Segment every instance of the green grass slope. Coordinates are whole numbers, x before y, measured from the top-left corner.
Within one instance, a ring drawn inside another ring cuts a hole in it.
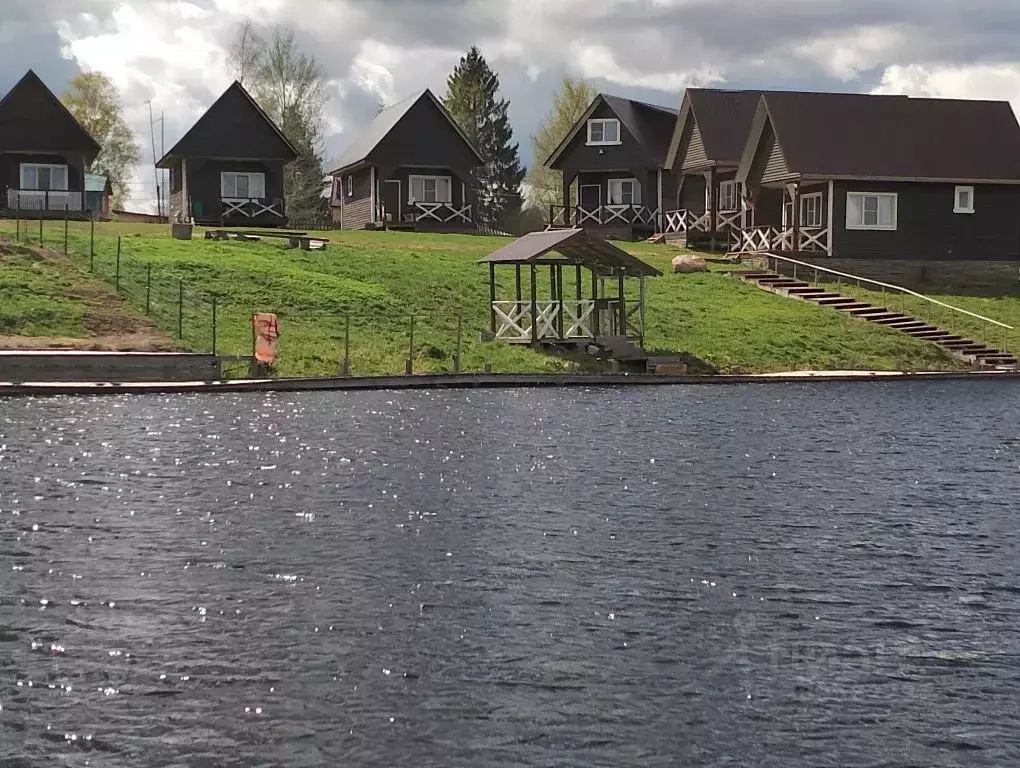
[[[208,350],[213,342],[211,296],[216,294],[216,342],[219,353],[245,355],[251,348],[250,316],[253,311],[272,311],[280,315],[279,372],[284,375],[335,374],[343,356],[346,319],[349,315],[352,374],[403,373],[414,315],[415,372],[452,370],[459,320],[463,370],[481,370],[488,362],[496,372],[552,371],[565,369],[566,362],[525,348],[479,341],[479,333],[488,329],[488,270],[476,260],[508,242],[502,238],[393,232],[330,232],[327,251],[284,250],[278,242],[173,241],[161,225],[97,224],[93,272],[112,280],[116,270],[117,235],[121,235],[120,290],[127,299],[173,335],[180,326],[185,346]],[[770,295],[723,274],[672,275],[668,269],[677,249],[641,243],[624,246],[663,271],[664,277],[648,280],[647,348],[665,352],[688,352],[728,371],[771,371],[805,369],[941,370],[955,365],[938,348],[828,310]],[[89,262],[89,224],[71,223],[68,233],[69,254],[84,270]],[[48,246],[63,250],[63,221],[45,224],[44,240]],[[513,296],[513,271],[498,270],[503,299]],[[38,225],[27,228],[29,242],[39,243]],[[0,222],[0,232],[14,235],[14,222]],[[547,272],[543,270],[539,291],[547,291]],[[572,277],[566,277],[566,293],[573,291]]]

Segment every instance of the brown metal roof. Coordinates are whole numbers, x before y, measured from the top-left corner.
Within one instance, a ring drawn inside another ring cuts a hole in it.
[[[685,94],[690,101],[694,116],[700,131],[706,154],[710,160],[724,164],[735,164],[739,162],[762,92],[758,91],[730,91],[715,89],[688,89]]]
[[[533,264],[551,252],[557,253],[572,264],[580,264],[594,270],[617,270],[622,268],[630,276],[660,276],[661,272],[604,239],[587,235],[584,229],[570,229],[553,229],[529,233],[481,259],[478,263],[517,264]]]
[[[1020,126],[1008,102],[919,98],[881,95],[791,92],[767,92],[762,99],[791,172],[804,176],[925,180],[1020,181]]]

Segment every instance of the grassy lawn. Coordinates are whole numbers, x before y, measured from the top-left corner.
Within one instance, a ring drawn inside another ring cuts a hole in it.
[[[0,335],[19,334],[34,336],[53,336],[84,337],[86,333],[84,319],[89,307],[89,301],[77,294],[75,274],[39,257],[29,249],[0,244]]]
[[[174,241],[164,225],[97,223],[93,271],[111,281],[116,272],[117,237],[121,235],[120,290],[129,302],[175,336],[179,325],[185,346],[197,350],[212,346],[212,294],[217,295],[216,340],[220,354],[248,354],[251,346],[250,314],[268,310],[280,315],[279,373],[286,376],[336,373],[343,355],[346,317],[350,317],[351,362],[353,374],[402,372],[409,347],[409,331],[414,316],[415,372],[452,370],[459,319],[462,330],[462,369],[479,371],[489,362],[495,372],[564,370],[569,363],[523,348],[479,341],[479,333],[488,329],[488,270],[476,260],[509,241],[502,238],[393,232],[329,232],[330,244],[326,251],[285,250],[276,242]],[[669,261],[679,251],[668,246],[634,243],[624,247],[666,273],[648,282],[647,348],[665,353],[689,352],[727,371],[769,371],[807,369],[945,369],[955,365],[938,348],[825,309],[767,294],[723,274],[672,275]],[[71,223],[68,233],[69,253],[83,271],[89,263],[89,224]],[[46,223],[43,238],[48,247],[63,250],[64,222]],[[17,310],[8,322],[11,332],[34,333],[29,311]],[[513,270],[498,270],[503,298],[512,296]],[[22,240],[39,243],[38,222],[21,229]],[[12,271],[1,284],[19,284],[28,277]],[[14,235],[15,222],[0,222],[0,233]],[[540,291],[548,292],[547,270],[541,270]],[[572,276],[566,275],[565,294],[573,291]]]

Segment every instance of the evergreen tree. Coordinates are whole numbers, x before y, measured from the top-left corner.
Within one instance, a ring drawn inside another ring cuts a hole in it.
[[[520,185],[526,173],[520,162],[519,145],[514,140],[508,114],[509,101],[499,97],[499,77],[490,68],[477,47],[473,47],[462,57],[448,79],[445,106],[478,150],[484,162],[476,171],[474,182],[478,195],[477,221],[481,226],[494,229],[506,228],[507,223],[518,218],[521,205]]]

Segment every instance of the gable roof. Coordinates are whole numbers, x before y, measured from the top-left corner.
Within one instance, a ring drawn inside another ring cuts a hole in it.
[[[686,125],[692,118],[698,127],[707,157],[713,163],[724,165],[738,165],[761,96],[763,91],[689,88],[685,92],[679,115],[672,134],[665,163],[667,167],[674,167]]]
[[[1020,182],[1020,126],[1009,102],[949,99],[917,98],[895,95],[793,92],[770,92],[762,95],[741,161],[738,178],[745,180],[767,122],[771,124],[791,173],[807,177],[890,180]]]
[[[427,88],[401,101],[382,109],[367,127],[354,141],[339,159],[330,164],[335,167],[329,174],[337,174],[365,161],[372,152],[415,105],[423,99],[429,100],[452,126],[481,164],[485,161],[478,150],[443,104],[443,103]]]
[[[108,190],[113,188],[107,176],[99,174],[87,173],[84,176],[84,192],[98,192],[102,193]]]
[[[91,162],[100,151],[101,147],[33,70],[29,70],[0,101],[0,150],[55,151],[83,151]],[[45,113],[40,114],[40,109],[44,109]]]
[[[606,239],[588,234],[583,228],[537,230],[521,237],[480,259],[477,263],[512,264],[535,264],[551,253],[557,253],[570,263],[583,265],[595,271],[624,269],[629,276],[661,276],[661,272]]]
[[[656,165],[663,165],[678,112],[670,108],[611,95],[600,93],[593,100],[586,111],[575,123],[568,134],[553,151],[544,163],[545,167],[553,167],[563,153],[585,127],[587,122],[601,104],[606,104],[644,149],[650,162]]]
[[[191,156],[295,160],[300,154],[275,123],[241,84],[236,80],[207,110],[159,162],[157,167],[167,167],[177,158]]]

